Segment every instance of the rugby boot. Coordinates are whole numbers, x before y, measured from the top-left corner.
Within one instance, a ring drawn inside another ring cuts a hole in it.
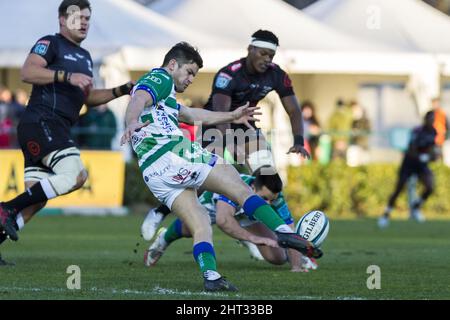
[[[11,209],[5,206],[4,203],[0,203],[0,233],[2,233],[9,237],[12,241],[17,241],[19,237],[18,236],[17,231],[15,225],[16,213],[14,209]]]
[[[229,291],[234,292],[238,291],[237,287],[236,287],[225,279],[224,277],[221,277],[215,280],[209,280],[206,278],[204,278],[204,287],[205,291],[213,292],[220,291]]]
[[[299,235],[295,233],[286,233],[276,232],[277,237],[279,246],[283,248],[291,248],[296,250],[300,252],[310,258],[314,258],[316,259],[321,258],[323,254],[322,250],[316,247],[309,241],[308,241]]]

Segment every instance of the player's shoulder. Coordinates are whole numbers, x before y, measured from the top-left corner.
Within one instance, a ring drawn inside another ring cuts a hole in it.
[[[271,72],[282,74],[283,74],[287,73],[277,64],[272,62],[272,63],[269,64],[269,66],[268,71]]]
[[[155,68],[143,75],[138,81],[138,83],[146,84],[159,85],[157,86],[166,85],[172,86],[173,81],[172,77],[163,69],[161,68]]]
[[[49,35],[45,35],[39,38],[38,41],[41,40],[53,40],[57,39],[57,35],[55,34],[47,34]]]
[[[242,71],[243,70],[244,62],[244,61],[241,57],[241,59],[234,61],[230,63],[221,69],[219,72],[226,73],[232,76]]]
[[[46,35],[37,39],[36,44],[37,45],[42,44],[47,46],[51,44],[52,42],[56,42],[57,40],[56,35]]]

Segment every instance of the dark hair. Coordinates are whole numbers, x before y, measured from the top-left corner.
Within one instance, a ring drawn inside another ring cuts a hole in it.
[[[163,66],[166,66],[170,60],[174,59],[181,65],[192,63],[196,63],[200,69],[203,67],[203,61],[198,50],[186,42],[180,42],[171,48],[164,57]]]
[[[58,9],[58,11],[59,17],[68,15],[68,8],[71,6],[78,6],[80,10],[82,10],[88,8],[90,12],[91,10],[92,12],[91,6],[89,0],[63,0]]]
[[[257,169],[253,174],[255,178],[253,184],[256,190],[260,190],[263,186],[267,187],[270,191],[274,193],[278,193],[282,191],[283,185],[282,181],[278,173],[270,174],[263,174],[260,172],[264,169],[272,168],[268,164]]]
[[[312,111],[312,114],[310,119],[311,123],[316,125],[319,126],[320,126],[319,122],[316,116],[315,110],[315,106],[313,102],[308,100],[306,100],[302,103],[301,108],[302,113],[304,109],[309,107]]]
[[[254,38],[258,40],[261,40],[269,42],[277,45],[278,46],[279,45],[279,41],[276,35],[270,31],[266,30],[261,30],[261,29],[252,34],[252,38]]]
[[[430,117],[434,117],[435,115],[434,111],[430,110],[432,111],[429,111],[425,114],[424,119],[426,122]]]

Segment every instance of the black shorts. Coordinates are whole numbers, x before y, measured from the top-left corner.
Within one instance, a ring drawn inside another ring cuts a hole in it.
[[[45,118],[41,118],[36,121],[38,122],[20,122],[17,128],[17,132],[19,143],[23,153],[25,162],[25,167],[36,166],[42,166],[41,160],[52,152],[58,150],[76,146],[70,134],[70,125],[65,121],[56,117],[51,119]]]
[[[417,175],[421,176],[426,175],[432,175],[432,172],[428,166],[428,163],[424,162],[420,162],[419,160],[411,159],[407,157],[405,157],[402,163],[400,170],[400,177],[406,180],[407,179],[411,176],[416,174]]]

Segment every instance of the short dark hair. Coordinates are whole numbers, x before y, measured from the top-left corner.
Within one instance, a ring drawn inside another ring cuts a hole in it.
[[[171,48],[164,57],[163,66],[166,66],[170,60],[174,59],[181,65],[192,63],[196,63],[200,69],[203,67],[203,61],[198,50],[186,42],[180,42]]]
[[[424,119],[426,122],[428,118],[429,119],[431,117],[435,117],[435,112],[432,110],[431,110],[427,112],[424,117]]]
[[[282,191],[283,185],[282,181],[278,173],[270,174],[262,174],[261,170],[266,169],[270,169],[274,170],[268,164],[257,169],[253,174],[255,178],[253,184],[256,190],[259,190],[264,186],[274,193],[278,193]]]
[[[68,8],[71,6],[78,6],[80,10],[82,10],[87,8],[92,12],[91,6],[89,0],[63,0],[58,9],[59,18],[60,17],[65,16],[65,18],[68,14]]]
[[[270,31],[266,30],[261,30],[261,29],[252,34],[252,38],[255,38],[256,40],[260,40],[269,42],[279,46],[279,42],[278,38],[275,34]]]

